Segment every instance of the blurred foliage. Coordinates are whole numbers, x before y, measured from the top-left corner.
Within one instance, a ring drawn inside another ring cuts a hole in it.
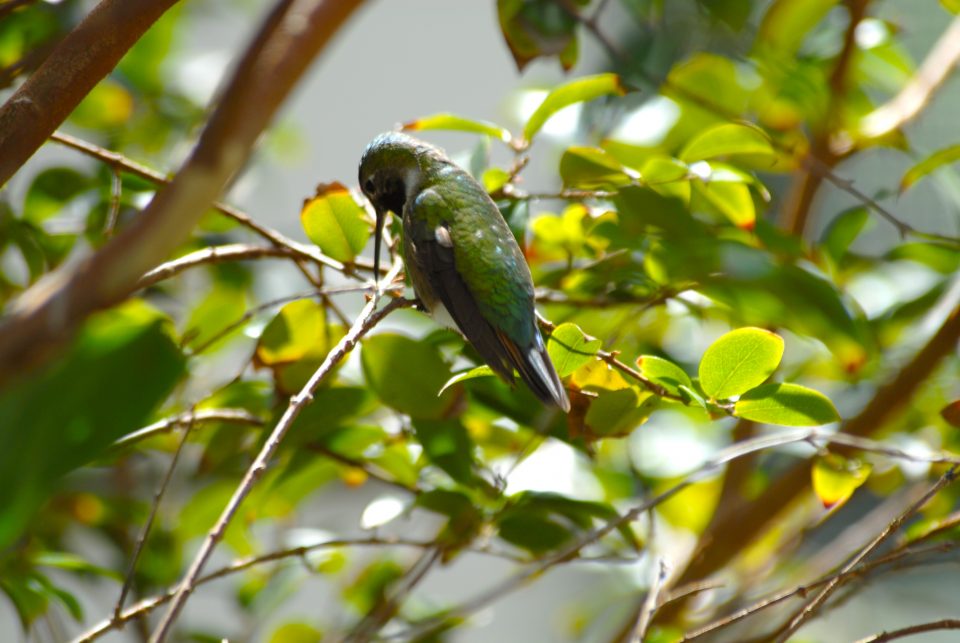
[[[863,512],[932,472],[929,463],[825,446],[751,456],[733,475],[691,479],[721,447],[757,435],[781,436],[776,426],[836,426],[856,415],[901,368],[956,302],[957,202],[928,234],[896,235],[861,198],[837,213],[808,200],[801,229],[790,229],[813,149],[828,149],[835,162],[878,153],[909,157],[899,190],[930,190],[937,176],[952,178],[960,147],[948,139],[931,155],[914,148],[906,130],[873,139],[863,122],[916,74],[897,23],[883,18],[878,0],[847,42],[848,4],[832,0],[568,0],[496,0],[498,22],[519,70],[539,58],[575,73],[548,92],[516,132],[498,123],[442,112],[407,121],[408,131],[461,131],[465,150],[478,140],[469,168],[486,187],[523,245],[538,289],[551,358],[571,395],[569,417],[495,378],[459,336],[403,312],[362,340],[357,355],[336,366],[294,424],[276,458],[226,533],[223,548],[240,557],[282,551],[274,565],[253,565],[234,576],[233,600],[252,620],[235,625],[257,641],[318,641],[375,611],[396,607],[395,626],[430,629],[424,640],[441,640],[465,622],[449,596],[391,598],[410,580],[411,548],[434,549],[443,564],[456,565],[464,553],[561,565],[579,556],[654,563],[644,548],[650,540],[691,543],[729,511],[746,511],[798,457],[813,458],[806,499],[773,528],[731,546],[740,555],[724,569],[728,596],[708,599],[695,619],[737,604],[736,594],[761,582],[789,581],[816,539],[831,537],[848,510]],[[125,571],[163,472],[187,429],[186,457],[174,474],[180,492],[164,498],[132,580],[134,596],[160,595],[177,581],[196,540],[210,528],[272,426],[352,323],[342,302],[362,299],[372,219],[349,185],[330,181],[303,202],[303,237],[334,261],[315,265],[298,256],[306,294],[257,304],[270,275],[267,262],[209,263],[184,272],[91,319],[57,359],[0,390],[0,488],[16,491],[0,495],[0,585],[27,631],[59,610],[88,625],[106,615],[87,613],[77,586],[113,590]],[[7,307],[75,253],[95,249],[136,218],[158,187],[132,173],[75,159],[23,175],[24,193],[0,192],[0,301]],[[72,115],[68,125],[115,152],[173,168],[175,147],[203,122],[204,112],[171,83],[168,67],[190,9],[178,6],[159,21]],[[871,428],[873,436],[919,453],[960,448],[960,363],[952,353],[893,420]],[[0,20],[0,86],[12,86],[79,19],[78,2],[30,3]],[[578,609],[577,637],[610,639],[621,615],[634,608],[648,581],[612,565],[611,582]],[[178,255],[252,238],[232,221],[212,211]],[[909,526],[909,538],[948,535],[958,490],[948,488]],[[299,616],[282,610],[294,593],[315,580],[333,587],[343,602]],[[609,12],[623,20],[608,38],[609,69],[585,70],[577,62],[582,40],[598,36]],[[336,497],[363,504],[368,535],[315,511],[315,499]],[[521,179],[528,158],[553,163],[550,185],[534,194]],[[665,492],[664,501],[638,519],[595,532],[636,504]],[[547,125],[571,105],[580,108],[577,131],[558,137]],[[674,641],[684,633],[681,619],[653,626],[647,640]],[[154,422],[152,429],[115,448],[114,441]],[[565,548],[592,537],[590,548],[567,554]],[[197,640],[218,640],[224,633],[197,631]],[[516,482],[532,466],[538,482]],[[896,205],[885,191],[868,197]],[[481,593],[494,579],[475,577]]]

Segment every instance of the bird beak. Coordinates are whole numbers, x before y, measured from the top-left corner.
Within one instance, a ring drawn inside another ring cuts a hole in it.
[[[379,285],[380,273],[380,257],[382,233],[386,212],[380,208],[376,208],[375,232],[374,271],[374,282]]]

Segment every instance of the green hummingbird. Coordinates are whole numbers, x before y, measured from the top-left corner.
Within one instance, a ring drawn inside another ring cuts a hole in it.
[[[436,321],[455,328],[468,340],[496,374],[512,385],[514,369],[538,398],[569,412],[570,401],[551,361],[538,328],[534,307],[534,289],[530,270],[512,233],[491,197],[472,176],[454,163],[438,148],[397,131],[379,135],[366,147],[359,169],[360,187],[376,210],[375,247],[375,274],[378,279],[382,227],[388,211],[402,217],[402,250],[405,267],[421,304]]]

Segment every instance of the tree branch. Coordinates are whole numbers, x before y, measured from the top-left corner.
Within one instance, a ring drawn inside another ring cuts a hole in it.
[[[863,118],[860,131],[868,137],[877,138],[884,136],[902,127],[919,115],[928,104],[936,92],[944,83],[960,60],[960,17],[956,17],[950,24],[935,44],[917,72],[895,97]]]
[[[13,312],[0,329],[0,383],[50,357],[92,312],[115,304],[130,294],[143,274],[161,262],[187,238],[199,217],[245,163],[255,142],[309,64],[362,0],[279,0],[240,62],[190,157],[175,178],[158,192],[141,216],[90,257],[71,270],[64,268],[46,277],[21,296]],[[125,0],[119,4],[136,14],[144,2]],[[9,131],[14,123],[0,121],[0,133]],[[134,14],[133,25],[143,20]],[[127,34],[127,28],[115,32]]]
[[[232,206],[216,201],[210,206],[221,214],[231,219],[279,247],[287,248],[294,256],[334,269],[349,276],[349,271],[344,264],[321,253],[317,249],[289,238],[275,230],[257,223],[250,215]],[[50,140],[103,162],[115,170],[133,175],[160,186],[168,185],[171,181],[167,176],[120,154],[59,131],[50,135]],[[356,266],[372,270],[372,263],[358,262]]]
[[[0,186],[4,185],[10,178],[34,153],[80,102],[116,65],[121,58],[158,18],[175,4],[177,0],[102,0],[58,45],[23,85],[19,87],[0,109]]]
[[[206,409],[208,410],[189,411],[154,423],[124,436],[113,443],[110,450],[120,450],[146,439],[171,432],[180,426],[191,424],[196,425],[215,422],[222,422],[253,426],[262,426],[264,421],[243,409]]]
[[[190,253],[165,263],[151,270],[141,277],[136,286],[137,289],[147,288],[195,266],[263,258],[291,258],[297,256],[290,248],[283,246],[274,246],[266,247],[237,243],[210,247]]]
[[[881,643],[918,634],[934,631],[945,630],[953,630],[960,629],[960,619],[950,619],[949,618],[911,626],[863,638],[855,643]]]
[[[746,543],[751,542],[788,506],[810,486],[809,461],[794,466],[774,480],[759,497],[743,504],[708,526],[700,540],[700,551],[692,556],[690,564],[677,583],[683,585],[704,579],[724,566],[741,551]],[[919,387],[933,372],[945,356],[951,353],[960,337],[960,308],[954,308],[940,328],[920,351],[886,384],[880,387],[860,413],[846,422],[838,435],[864,437],[880,431],[910,400]],[[658,618],[671,619],[683,606],[684,601],[677,601],[659,612]]]
[[[845,564],[841,570],[841,574],[847,574],[904,525],[907,520],[913,516],[940,491],[956,480],[957,465],[954,465],[925,493],[885,527],[883,531]],[[777,634],[776,643],[784,643],[803,626],[829,598],[840,585],[842,576],[838,576],[825,585],[817,595],[790,619],[785,627]]]
[[[314,391],[340,361],[351,351],[362,336],[395,309],[412,304],[411,300],[395,299],[380,311],[375,310],[379,297],[372,297],[364,308],[351,328],[330,352],[298,394],[291,398],[287,409],[276,425],[216,522],[209,532],[178,588],[169,608],[151,638],[152,643],[161,643],[169,633],[180,611],[195,587],[202,570],[242,503],[266,468],[287,432],[301,412],[312,400]],[[388,282],[400,271],[402,264],[397,260],[388,275]]]

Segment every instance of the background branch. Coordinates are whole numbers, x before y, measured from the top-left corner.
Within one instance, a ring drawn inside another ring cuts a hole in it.
[[[174,179],[158,192],[141,216],[85,261],[71,269],[61,269],[32,287],[20,299],[13,313],[0,328],[0,383],[52,356],[60,343],[68,339],[89,314],[119,302],[135,289],[140,276],[159,263],[187,238],[199,217],[245,163],[256,140],[312,60],[362,0],[280,0],[257,36],[247,49],[189,159]],[[9,130],[12,124],[0,120],[0,132]],[[127,2],[125,6],[138,7],[142,2]]]
[[[175,4],[177,0],[102,0],[58,45],[23,85],[19,87],[0,109],[0,186],[4,185],[67,117],[87,94],[113,69],[121,58],[158,18]]]

